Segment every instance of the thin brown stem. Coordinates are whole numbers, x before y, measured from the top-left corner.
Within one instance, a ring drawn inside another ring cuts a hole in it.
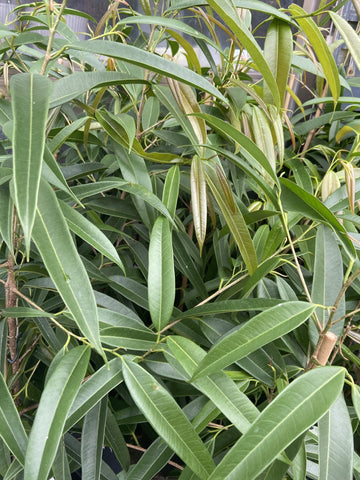
[[[344,284],[337,297],[333,306],[326,325],[320,333],[318,341],[313,354],[308,362],[306,367],[306,371],[311,369],[319,363],[318,358],[324,348],[326,348],[327,340],[328,342],[331,334],[330,329],[333,323],[334,316],[339,306],[341,301],[347,290],[350,286],[360,274],[360,268],[352,274]],[[333,343],[333,347],[336,345]]]
[[[8,347],[10,356],[9,361],[12,367],[12,374],[16,376],[20,368],[20,362],[18,356],[18,322],[17,318],[10,317],[7,319],[8,325]],[[17,300],[15,275],[14,271],[15,263],[12,252],[9,252],[8,257],[8,273],[7,280],[5,283],[5,304],[6,308],[12,308],[17,306]],[[13,389],[13,394],[16,395],[20,389],[20,384],[19,379],[16,379]],[[16,399],[18,404],[20,399]]]
[[[145,451],[146,453],[146,449],[142,447],[136,445],[130,444],[127,443],[126,446],[131,449],[139,451],[144,453]],[[184,467],[172,461],[168,461],[167,463],[172,466],[180,470],[183,470],[184,468]]]

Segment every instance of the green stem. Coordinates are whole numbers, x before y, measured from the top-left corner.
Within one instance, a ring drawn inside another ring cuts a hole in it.
[[[49,32],[49,38],[47,48],[44,59],[42,67],[40,73],[42,75],[44,75],[47,67],[52,57],[51,56],[51,52],[54,39],[57,27],[60,21],[67,4],[67,0],[63,0],[60,10],[53,25],[50,27]]]

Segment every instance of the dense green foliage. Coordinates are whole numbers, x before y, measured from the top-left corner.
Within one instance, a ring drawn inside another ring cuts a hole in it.
[[[344,42],[354,63],[360,69],[360,39],[337,12],[332,1],[310,16],[296,4],[279,10],[256,0],[160,1],[141,0],[143,12],[135,12],[123,1],[113,1],[98,25],[90,22],[89,39],[81,42],[65,21],[71,16],[87,16],[51,1],[31,3],[17,7],[17,22],[0,26],[2,89],[0,124],[3,134],[0,146],[0,480],[68,480],[80,466],[85,480],[151,480],[159,473],[183,480],[294,479],[345,480],[360,479],[359,428],[360,411],[358,326],[360,282],[359,233],[359,99],[353,91],[357,81],[346,78],[345,66],[337,66],[332,51]],[[250,27],[251,8],[263,13],[268,32],[262,44]],[[112,449],[123,470],[118,475],[101,459],[104,444]],[[340,35],[332,44],[324,39],[330,16]]]

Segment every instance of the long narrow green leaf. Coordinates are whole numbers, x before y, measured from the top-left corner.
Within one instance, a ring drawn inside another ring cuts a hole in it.
[[[72,404],[67,417],[64,430],[67,431],[75,424],[108,393],[123,381],[122,368],[122,363],[119,358],[115,358],[105,365],[99,369],[92,375],[88,378],[86,382],[82,384]]]
[[[163,192],[162,201],[168,210],[173,219],[175,218],[176,212],[176,208],[179,194],[180,176],[180,171],[178,166],[172,166],[167,173]]]
[[[117,24],[120,25],[141,24],[152,25],[157,25],[171,29],[179,31],[194,38],[198,38],[203,40],[210,45],[220,53],[222,53],[222,51],[217,44],[208,37],[202,33],[198,30],[183,22],[175,19],[163,16],[151,16],[139,15],[137,16],[124,18]]]
[[[19,474],[23,472],[23,466],[16,460],[14,460],[10,465],[5,475],[4,476],[4,480],[15,480]]]
[[[65,127],[61,128],[59,132],[51,140],[48,145],[49,149],[53,153],[60,148],[69,136],[74,132],[78,130],[85,124],[89,117],[81,117]]]
[[[337,29],[341,35],[348,49],[351,54],[352,58],[359,69],[360,69],[360,40],[358,34],[354,31],[349,22],[336,13],[330,11],[329,13],[332,20]]]
[[[304,302],[293,301],[280,304],[265,311],[257,315],[222,338],[213,346],[205,357],[200,363],[194,374],[193,379],[194,380],[202,376],[211,374],[247,356],[251,353],[263,346],[293,330],[303,323],[312,313],[316,309],[314,305]]]
[[[264,57],[268,62],[277,84],[279,90],[280,100],[280,105],[283,106],[287,83],[291,64],[293,48],[293,38],[290,26],[287,22],[275,18],[270,24],[266,35],[264,49]],[[270,102],[272,98],[266,82],[264,84],[264,99],[266,102]]]
[[[293,16],[296,17],[296,22],[300,25],[301,29],[306,35],[312,47],[318,58],[330,87],[331,92],[335,102],[336,103],[340,95],[340,81],[337,66],[333,56],[327,44],[321,31],[313,19],[308,16],[306,11],[298,5],[292,4],[289,9]]]
[[[52,471],[54,478],[64,480],[72,480],[69,462],[66,452],[65,445],[63,438],[60,441],[59,447],[56,454],[52,467]]]
[[[261,172],[263,168],[274,182],[279,185],[277,177],[273,167],[264,153],[253,141],[234,127],[223,120],[208,114],[201,114],[200,116],[205,120],[207,124],[214,128],[218,132],[235,141],[240,147],[240,152],[249,162],[251,166],[256,165],[259,172]]]
[[[205,316],[214,316],[226,313],[245,311],[247,312],[254,311],[260,311],[268,309],[277,305],[283,301],[279,299],[253,298],[248,299],[234,300],[218,301],[192,308],[183,312],[178,311],[174,314],[174,318],[178,319],[189,318],[201,318]]]
[[[28,441],[26,433],[21,421],[13,400],[2,374],[0,373],[0,436],[18,461],[23,465]]]
[[[86,372],[90,355],[90,348],[83,346],[74,348],[62,358],[49,379],[44,389],[36,414],[30,435],[25,459],[24,480],[42,480],[47,477],[56,454],[63,431],[67,414],[76,395],[79,389]]]
[[[81,468],[81,442],[79,441],[73,436],[69,434],[65,434],[64,438],[68,457],[69,459],[74,460],[72,464],[74,469]],[[100,475],[101,480],[119,480],[117,476],[114,472],[109,466],[108,464],[103,461],[101,463],[101,477]]]
[[[280,181],[282,186],[282,200],[286,208],[293,211],[298,212],[310,218],[330,225],[335,231],[346,248],[350,256],[355,257],[355,252],[354,247],[351,241],[348,237],[346,231],[331,211],[318,199],[294,183],[287,179],[281,177]]]
[[[65,203],[61,201],[59,203],[61,209],[70,229],[77,235],[91,245],[101,253],[120,267],[125,274],[125,268],[115,248],[105,234],[76,210],[72,208]]]
[[[135,403],[145,416],[155,430],[184,462],[198,475],[200,479],[208,480],[210,474],[214,468],[214,465],[210,454],[190,423],[168,391],[140,366],[124,358],[123,372],[125,381]]]
[[[354,450],[352,426],[347,406],[342,394],[331,407],[329,411],[320,419],[319,424],[319,480],[339,480],[337,479],[349,480],[353,480],[353,462]]]
[[[106,445],[110,447],[124,470],[128,470],[130,465],[130,456],[128,447],[117,422],[115,416],[112,412],[108,406],[106,417],[105,440]]]
[[[88,480],[100,480],[102,453],[104,442],[106,420],[107,404],[107,398],[105,397],[95,405],[85,416],[82,430],[81,443],[81,454],[82,476]]]
[[[33,231],[33,238],[51,278],[81,331],[95,347],[99,353],[103,353],[99,337],[99,330],[96,304],[93,292],[88,276],[77,252],[54,192],[48,184],[42,180],[40,185],[37,213]]]
[[[103,111],[96,113],[96,118],[107,133],[117,142],[122,146],[129,150],[132,150],[142,157],[150,161],[162,163],[170,163],[178,159],[178,155],[174,154],[154,151],[154,152],[149,153],[143,149],[140,143],[136,138],[131,141],[130,142],[126,127],[126,121],[119,116],[116,116],[109,112]],[[130,117],[132,122],[132,117]]]
[[[133,46],[112,41],[93,40],[78,42],[67,46],[71,49],[88,52],[111,57],[128,62],[169,77],[209,93],[227,104],[227,101],[221,93],[208,81],[204,78],[188,69],[154,54]]]
[[[170,319],[174,307],[175,293],[175,279],[174,262],[171,233],[169,222],[165,217],[158,217],[153,227],[150,238],[149,253],[148,288],[148,299],[151,318],[153,324],[159,332],[166,326]]]
[[[14,204],[10,194],[9,186],[8,182],[4,184],[0,185],[0,234],[3,240],[6,244],[10,252],[14,251],[13,250],[13,237],[12,230],[13,218]]]
[[[241,392],[234,382],[222,371],[207,377],[201,378],[191,383],[209,398],[241,433],[245,433],[249,429],[251,424],[257,417],[259,413],[257,409],[245,394]],[[185,371],[187,378],[191,378],[199,364],[206,354],[202,349],[189,339],[182,337],[169,336],[167,340],[167,344],[177,361],[181,367],[180,372]]]
[[[68,185],[64,177],[63,173],[54,156],[46,143],[44,153],[44,161],[42,165],[42,174],[43,178],[56,187],[65,192],[69,194],[70,198],[72,198],[75,202],[80,204],[80,202],[74,194]]]
[[[316,234],[315,257],[314,274],[311,295],[312,301],[317,304],[329,307],[333,306],[340,292],[343,285],[343,264],[341,252],[334,232],[328,227],[324,225],[320,225]],[[323,308],[317,308],[317,315],[322,326],[325,327],[329,316],[329,311]],[[318,332],[314,324],[310,321],[309,326],[310,338],[314,346],[317,342],[318,338]],[[334,316],[334,321],[345,315],[345,299],[343,299],[338,306]],[[345,321],[341,321],[336,323],[330,330],[337,335],[340,335]]]
[[[255,248],[245,221],[241,212],[234,200],[231,192],[226,181],[225,185],[219,178],[217,173],[212,165],[205,164],[205,174],[207,183],[219,206],[222,213],[239,249],[250,275],[251,275],[256,271],[257,265],[257,258]]]
[[[278,88],[276,82],[269,66],[258,44],[243,21],[241,19],[232,0],[208,0],[208,3],[225,23],[229,27],[230,27],[243,46],[249,53],[253,61],[267,83],[272,95],[274,104],[278,109],[280,106],[280,98]]]
[[[339,395],[343,386],[345,370],[340,367],[322,367],[310,371],[298,378],[292,383],[276,398],[263,411],[250,428],[230,450],[214,471],[208,480],[231,480],[240,479],[253,480],[272,462],[274,458],[299,436],[318,420],[330,407]]]
[[[251,119],[252,125],[252,129],[255,142],[258,147],[260,151],[264,152],[269,164],[273,171],[273,176],[276,176],[276,165],[275,150],[274,143],[270,126],[269,121],[263,110],[256,106],[252,106],[252,115]]]
[[[282,11],[275,7],[262,1],[256,0],[233,0],[235,7],[240,8],[261,12],[265,14],[288,22],[295,25],[291,18]],[[170,12],[177,10],[192,8],[196,6],[204,6],[208,3],[204,0],[177,0],[176,2],[172,2],[171,6],[167,9],[165,13]]]
[[[133,84],[133,83],[138,84],[149,83],[145,80],[125,73],[119,72],[107,71],[97,72],[75,72],[54,82],[54,87],[50,101],[50,108],[54,108],[72,100],[83,94],[89,90],[96,88],[112,85]]]
[[[35,219],[36,209],[41,172],[41,168],[45,142],[45,129],[52,86],[52,82],[42,75],[22,73],[11,77],[10,88],[12,98],[13,124],[12,144],[13,148],[14,182],[15,203],[24,234],[27,253],[29,253],[31,234]]]
[[[168,447],[159,436],[146,450],[139,461],[134,465],[132,466],[131,470],[127,473],[126,480],[154,480],[155,476],[167,463],[173,455],[173,451]]]

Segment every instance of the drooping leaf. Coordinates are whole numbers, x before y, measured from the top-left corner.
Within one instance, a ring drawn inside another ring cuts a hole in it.
[[[208,0],[208,3],[226,24],[229,28],[230,27],[243,46],[248,52],[250,56],[267,83],[272,95],[274,104],[278,109],[280,106],[280,98],[278,88],[272,72],[258,44],[245,24],[241,19],[232,0]]]
[[[311,315],[315,308],[311,303],[293,301],[280,304],[265,311],[257,315],[242,325],[236,327],[229,333],[220,339],[210,350],[200,363],[193,376],[193,380],[198,378],[215,372],[245,357],[259,348],[287,333],[298,327]]]
[[[341,35],[350,53],[352,58],[359,69],[360,69],[360,40],[358,35],[353,29],[348,21],[335,12],[331,11],[329,13],[332,20],[337,29]]]
[[[313,19],[309,17],[306,11],[298,5],[292,4],[289,9],[292,14],[296,19],[302,30],[307,36],[312,48],[316,54],[322,67],[330,88],[333,97],[335,102],[336,103],[340,95],[340,82],[339,75],[335,60],[327,44],[321,31]]]
[[[274,458],[292,442],[312,425],[327,411],[337,398],[342,390],[345,370],[340,367],[320,367],[302,375],[293,382],[277,397],[263,411],[250,428],[230,450],[210,476],[208,480],[226,480],[244,478],[251,480],[255,479],[270,463]]]
[[[82,430],[81,443],[82,476],[89,480],[100,480],[102,453],[105,433],[107,406],[107,398],[105,397],[97,403],[85,416]]]
[[[235,7],[240,8],[261,12],[267,15],[275,17],[288,22],[295,25],[291,18],[282,11],[267,3],[257,0],[233,0]],[[207,2],[204,0],[177,0],[176,2],[172,2],[171,6],[166,10],[166,13],[175,10],[180,10],[194,7],[199,6],[207,5]]]
[[[68,412],[84,378],[90,355],[90,349],[84,346],[80,346],[72,349],[62,358],[45,386],[36,414],[31,431],[25,459],[24,480],[42,480],[47,477],[56,454],[57,449],[60,441]]]
[[[65,425],[65,431],[69,430],[76,423],[108,393],[123,381],[122,368],[122,363],[119,358],[115,358],[108,363],[109,364],[101,367],[82,384],[75,397],[68,414]]]
[[[135,138],[131,139],[125,127],[126,123],[121,117],[118,117],[109,112],[103,111],[98,111],[96,114],[96,119],[110,136],[122,146],[126,148],[129,152],[132,150],[141,157],[151,161],[162,163],[170,163],[178,158],[178,155],[174,154],[154,151],[149,153],[143,149],[139,141]],[[130,116],[132,122],[134,121]]]
[[[264,49],[264,57],[268,62],[277,84],[279,90],[280,100],[280,105],[283,106],[286,89],[291,63],[293,48],[293,38],[291,29],[289,24],[282,20],[275,18],[270,24],[266,35]],[[264,86],[264,101],[269,102],[273,99],[265,81]]]
[[[311,295],[312,301],[317,304],[329,307],[333,306],[338,296],[343,285],[343,263],[341,253],[334,233],[326,225],[321,225],[318,229],[316,236],[314,273]],[[329,317],[329,311],[323,308],[316,309],[318,319],[324,328]],[[336,320],[345,315],[345,299],[343,299],[338,306],[333,320]],[[318,339],[318,333],[314,324],[310,321],[309,328],[311,341],[315,345]],[[340,335],[343,327],[344,321],[336,323],[330,330],[337,335]]]
[[[174,307],[175,293],[175,279],[174,262],[171,233],[170,226],[168,220],[163,217],[158,217],[154,225],[150,235],[149,256],[148,285],[148,299],[151,318],[153,324],[159,333],[167,324],[170,319]]]
[[[115,416],[112,412],[108,406],[107,410],[106,421],[105,436],[105,440],[106,444],[110,447],[124,470],[128,470],[130,465],[130,456],[128,447],[117,422]]]
[[[0,405],[0,436],[12,453],[21,464],[24,465],[25,454],[28,442],[27,435],[7,385],[1,372],[0,375],[0,396],[1,400]]]
[[[203,164],[203,160],[196,155],[192,158],[191,167],[191,174],[190,178],[191,186],[191,191],[192,209],[195,232],[200,249],[200,255],[205,240],[207,221],[207,206],[206,183]]]
[[[70,233],[54,192],[46,182],[42,180],[39,195],[37,212],[33,232],[33,238],[51,278],[81,331],[101,354],[102,348],[100,343],[96,304],[92,288],[87,274],[71,237]]]
[[[98,88],[109,85],[136,84],[140,84],[149,83],[145,80],[122,72],[104,71],[99,72],[94,71],[92,72],[75,72],[58,80],[54,83],[54,87],[50,101],[50,108],[54,108],[72,100],[91,89]]]
[[[45,141],[45,129],[52,86],[52,82],[47,78],[39,74],[22,73],[11,77],[10,89],[12,98],[13,125],[12,134],[14,177],[14,198],[17,211],[24,233],[27,256],[29,253],[31,233],[35,219],[36,209]]]
[[[206,181],[219,206],[227,224],[236,242],[250,275],[256,271],[257,265],[257,260],[256,253],[247,225],[239,208],[235,202],[221,167],[216,170],[213,165],[205,164],[205,171]]]
[[[211,83],[201,76],[182,66],[134,46],[111,41],[93,40],[91,42],[83,41],[68,45],[71,49],[103,55],[122,60],[169,77],[187,84],[193,87],[198,88],[213,95],[217,98],[227,103],[226,99],[223,96]]]
[[[208,303],[187,310],[183,312],[177,311],[174,315],[174,319],[195,318],[201,318],[205,316],[214,316],[226,313],[246,311],[248,312],[253,311],[260,311],[268,309],[277,305],[283,301],[279,299],[253,298],[247,299],[216,301],[217,302]]]
[[[286,208],[301,213],[309,218],[328,224],[333,228],[346,248],[351,257],[355,254],[354,247],[351,241],[348,237],[346,231],[331,211],[318,199],[294,183],[287,179],[281,177],[280,181],[282,186],[282,200]]]
[[[214,465],[210,454],[190,423],[173,398],[164,387],[157,382],[153,377],[140,366],[124,358],[123,372],[125,381],[135,403],[145,416],[155,430],[184,462],[198,475],[200,479],[207,480],[214,467]]]
[[[205,119],[206,123],[225,136],[232,139],[238,143],[240,147],[240,153],[249,161],[250,165],[256,165],[259,172],[263,168],[276,184],[278,186],[278,179],[274,171],[273,167],[264,153],[253,141],[234,127],[223,120],[214,116],[207,114],[201,114],[201,117]]]
[[[251,424],[258,416],[258,410],[249,399],[224,372],[219,372],[207,377],[201,378],[191,383],[209,398],[234,425],[238,428],[241,433],[245,433],[249,428]],[[186,374],[187,378],[191,378],[195,371],[199,363],[206,355],[204,351],[192,341],[183,337],[168,336],[167,344],[179,364]]]
[[[353,464],[354,448],[351,422],[347,406],[342,394],[319,421],[319,480],[335,480],[341,478],[345,480],[353,480]]]
[[[60,207],[70,229],[81,238],[87,242],[104,255],[120,267],[125,272],[123,264],[115,248],[110,241],[102,231],[98,229],[95,225],[73,208],[72,208],[65,203],[60,201],[59,203]]]
[[[178,166],[172,166],[167,173],[165,182],[164,187],[162,200],[164,204],[168,210],[172,218],[175,218],[177,202],[178,201],[180,178],[180,172]]]

